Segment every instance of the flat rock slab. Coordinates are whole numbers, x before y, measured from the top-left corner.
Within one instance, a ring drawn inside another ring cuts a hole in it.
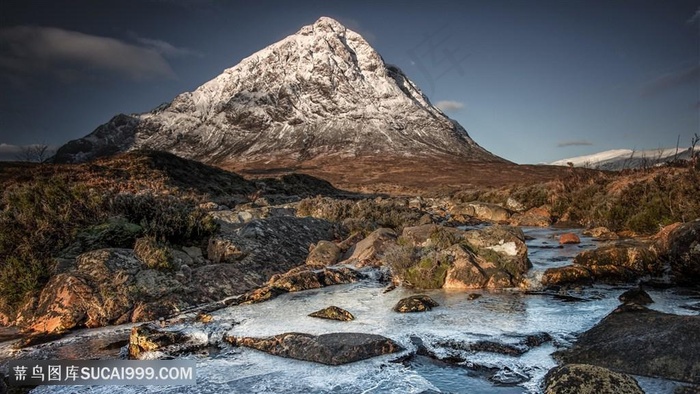
[[[295,359],[320,363],[328,365],[341,365],[403,350],[400,346],[390,339],[379,335],[360,333],[334,333],[315,336],[310,334],[298,333],[287,333],[265,338],[237,337],[226,336],[225,340],[235,346],[243,346],[263,351],[270,354]]]
[[[654,311],[638,305],[622,305],[589,330],[581,335],[572,349],[556,352],[553,357],[565,363],[590,364],[629,374],[663,378],[700,384],[700,316],[687,316],[668,314]]]

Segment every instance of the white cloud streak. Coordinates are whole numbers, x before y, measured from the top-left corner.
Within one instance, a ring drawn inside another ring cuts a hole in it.
[[[464,108],[464,104],[461,102],[449,100],[443,100],[436,102],[435,106],[443,111],[448,112],[457,112]]]
[[[176,74],[160,52],[151,46],[145,47],[130,44],[117,39],[86,34],[57,28],[47,27],[17,26],[0,30],[0,68],[11,72],[24,74],[39,73],[47,73],[56,76],[70,75],[74,77],[97,72],[114,73],[131,79],[160,78],[174,78]],[[159,42],[161,49],[168,49],[167,43]],[[170,51],[177,49],[171,46]]]
[[[571,141],[562,141],[557,144],[557,147],[582,146],[592,146],[593,144],[592,142],[585,140],[573,140]]]

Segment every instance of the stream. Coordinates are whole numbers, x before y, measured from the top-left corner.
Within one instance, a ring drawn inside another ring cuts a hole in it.
[[[438,290],[424,292],[441,305],[426,313],[402,314],[391,311],[397,301],[416,292],[401,288],[385,293],[385,284],[370,278],[359,282],[294,293],[287,293],[264,303],[228,307],[212,313],[213,320],[210,324],[192,323],[171,325],[170,329],[186,332],[202,343],[219,343],[223,335],[262,337],[291,332],[318,334],[337,332],[362,332],[382,335],[392,339],[406,349],[402,352],[340,366],[329,366],[278,357],[247,348],[234,348],[227,345],[213,346],[197,352],[178,356],[197,359],[197,386],[41,386],[31,392],[38,393],[242,393],[539,393],[542,380],[547,371],[557,364],[550,355],[556,350],[571,346],[577,334],[589,329],[619,305],[618,296],[630,287],[598,285],[577,289],[564,295],[536,293],[528,294],[520,290],[454,292]],[[18,351],[11,350],[11,341],[0,343],[0,364],[9,359],[88,359],[125,357],[124,341],[135,324],[88,330],[78,330],[57,341]],[[532,267],[528,275],[530,283],[536,283],[545,269],[570,264],[574,256],[582,250],[595,248],[598,242],[581,235],[581,244],[559,246],[556,236],[565,230],[546,228],[524,228]],[[700,313],[688,306],[698,299],[678,289],[663,290],[645,289],[655,301],[649,308],[674,314],[695,315]],[[349,311],[356,317],[352,322],[341,322],[310,318],[307,314],[334,304]],[[636,377],[646,393],[672,393],[677,384],[673,381]],[[478,342],[492,342],[523,350],[518,354],[503,354],[490,351],[475,351],[459,344],[472,344]],[[403,357],[415,352],[418,341],[422,342],[429,352],[439,358],[451,357],[466,360],[455,364],[424,356]],[[552,339],[525,347],[528,337],[545,335]],[[165,355],[154,353],[150,356],[157,359]]]

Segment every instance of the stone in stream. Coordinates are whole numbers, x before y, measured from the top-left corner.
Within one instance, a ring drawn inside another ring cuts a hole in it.
[[[626,291],[619,296],[618,298],[622,303],[627,304],[646,305],[650,304],[654,302],[652,298],[640,287],[638,287]]]
[[[271,337],[259,338],[225,336],[224,340],[235,346],[243,346],[259,350],[273,355],[329,365],[340,365],[396,352],[403,350],[400,346],[390,339],[379,335],[360,333],[337,333],[325,334],[316,336],[302,333],[286,333]]]
[[[128,349],[129,359],[139,359],[142,353],[151,351],[162,350],[172,346],[186,343],[190,339],[182,333],[162,330],[153,324],[148,323],[139,326],[133,327],[129,339],[129,344]]]
[[[563,245],[566,244],[578,244],[581,242],[579,237],[574,233],[564,233],[559,236],[559,243]]]
[[[549,371],[545,377],[545,394],[644,394],[635,379],[625,374],[614,372],[606,368],[591,365],[579,364],[570,364],[556,367]]]
[[[393,310],[400,313],[404,313],[419,312],[430,311],[434,307],[440,306],[439,304],[427,295],[414,295],[400,300],[395,306]]]
[[[335,306],[330,306],[323,309],[312,313],[307,316],[313,317],[332,320],[345,321],[349,321],[354,320],[354,316],[346,310]]]

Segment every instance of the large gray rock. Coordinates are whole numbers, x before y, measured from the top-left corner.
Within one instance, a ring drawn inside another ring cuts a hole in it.
[[[549,371],[545,377],[545,394],[644,394],[644,392],[639,386],[635,379],[630,376],[612,371],[608,369],[592,365],[578,364],[569,364],[556,367]]]
[[[320,240],[313,248],[307,257],[306,264],[311,265],[328,266],[336,263],[340,257],[341,249],[334,243],[330,241]]]
[[[316,336],[302,333],[286,333],[272,337],[262,338],[240,337],[224,337],[225,340],[235,346],[243,346],[263,351],[274,355],[330,365],[340,365],[400,351],[401,347],[390,339],[378,335],[359,333],[333,333]]]
[[[393,230],[386,228],[381,228],[374,231],[365,238],[350,248],[343,257],[342,263],[355,265],[356,267],[373,266],[381,265],[384,254],[391,246],[396,245],[397,234]]]
[[[471,202],[467,204],[474,209],[474,214],[473,216],[479,219],[494,222],[506,222],[510,218],[511,214],[509,210],[499,205],[481,202]]]
[[[596,365],[624,373],[690,382],[696,384],[700,383],[700,320],[700,316],[681,316],[657,312],[638,305],[622,305],[595,326],[581,335],[572,349],[561,351],[554,354],[555,358],[565,363],[579,363]]]

